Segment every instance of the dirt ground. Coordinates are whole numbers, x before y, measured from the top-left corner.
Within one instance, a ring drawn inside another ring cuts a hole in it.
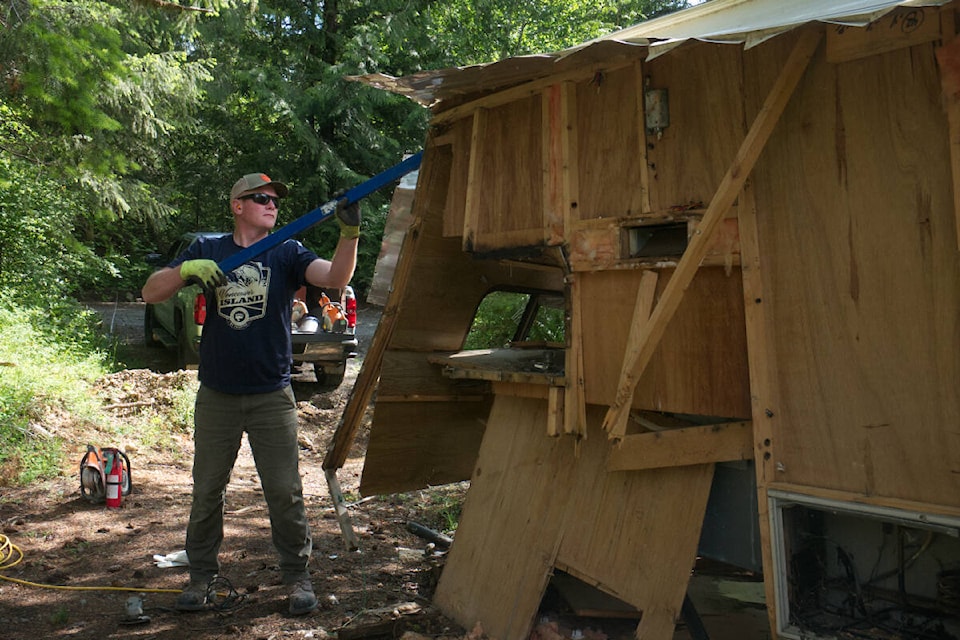
[[[80,493],[77,468],[71,465],[58,480],[18,489],[0,488],[0,532],[24,557],[3,575],[34,584],[27,585],[0,580],[0,638],[8,640],[43,638],[102,638],[271,640],[283,638],[379,638],[477,640],[488,638],[479,626],[464,630],[431,607],[431,598],[444,561],[444,552],[409,530],[411,521],[441,532],[466,495],[466,483],[411,493],[360,499],[358,490],[371,412],[367,413],[346,465],[337,474],[361,546],[357,551],[346,550],[321,465],[379,319],[378,307],[360,308],[360,357],[349,362],[343,386],[332,392],[315,394],[306,377],[293,383],[302,419],[300,468],[314,543],[312,572],[320,607],[310,615],[290,618],[270,538],[269,520],[249,448],[242,447],[227,494],[220,609],[194,613],[177,613],[172,604],[188,579],[186,567],[161,568],[154,558],[182,551],[190,504],[192,445],[190,429],[174,433],[174,445],[161,448],[141,444],[135,436],[123,442],[93,442],[124,449],[131,461],[134,490],[118,511],[89,503]],[[119,358],[131,367],[101,379],[97,385],[100,401],[119,419],[173,402],[175,388],[196,389],[196,372],[175,370],[174,352],[142,347],[143,304],[91,304],[101,314],[105,332],[120,340]],[[713,640],[761,640],[769,637],[764,606],[717,598],[718,586],[709,576],[691,586]],[[549,588],[530,640],[620,640],[634,637],[637,620],[576,619]],[[74,433],[69,460],[79,460],[92,434]],[[688,640],[692,633],[680,623],[673,640]]]

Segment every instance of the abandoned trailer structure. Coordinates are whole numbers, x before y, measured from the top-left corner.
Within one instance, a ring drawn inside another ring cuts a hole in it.
[[[527,638],[551,575],[562,571],[641,610],[637,639],[672,639],[698,556],[761,573],[773,638],[829,637],[858,626],[882,637],[960,637],[960,50],[958,2],[866,0],[714,0],[562,52],[396,78],[369,75],[360,80],[415,99],[432,109],[432,122],[385,312],[324,465],[333,482],[375,389],[373,424],[362,477],[362,494],[384,494],[470,479],[464,511],[434,598],[440,609],[470,629],[478,621],[492,638]],[[462,351],[478,305],[493,290],[526,292],[532,315],[538,305],[563,304],[567,321],[563,344],[517,339],[504,349]]]

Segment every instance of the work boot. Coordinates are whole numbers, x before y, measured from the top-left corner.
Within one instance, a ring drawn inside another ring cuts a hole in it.
[[[205,579],[191,578],[189,584],[181,593],[178,597],[175,604],[175,608],[180,611],[199,611],[207,608],[207,597],[209,580]]]
[[[313,590],[312,584],[310,578],[303,578],[293,583],[288,600],[289,602],[289,613],[294,616],[307,614],[316,609],[318,602]]]

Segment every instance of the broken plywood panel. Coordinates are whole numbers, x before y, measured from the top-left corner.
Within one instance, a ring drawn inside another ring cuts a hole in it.
[[[486,425],[483,418],[489,412],[490,401],[486,399],[478,402],[377,402],[373,413],[378,432],[377,438],[371,438],[366,453],[360,487],[361,495],[388,494],[461,481],[470,478]]]
[[[714,465],[624,473],[606,473],[605,468],[610,443],[598,435],[603,408],[591,407],[587,427],[594,435],[581,441],[578,456],[569,440],[545,437],[548,404],[543,400],[496,396],[456,536],[434,602],[465,627],[480,621],[490,637],[519,638],[529,633],[551,570],[555,565],[654,615],[648,616],[661,630],[642,637],[652,640],[672,637],[661,633],[679,613],[693,563]]]

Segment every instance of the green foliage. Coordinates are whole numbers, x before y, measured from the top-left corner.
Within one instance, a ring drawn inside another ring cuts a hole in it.
[[[505,291],[493,291],[486,296],[479,305],[464,344],[465,349],[506,348],[514,338],[524,312],[531,298],[531,294]],[[540,305],[537,310],[527,335],[521,336],[522,340],[563,343],[565,332],[565,309]]]
[[[75,416],[77,420],[88,419],[97,412],[90,393],[90,383],[104,372],[103,354],[92,347],[98,340],[90,314],[74,307],[69,314],[65,308],[26,307],[4,298],[0,300],[0,467],[3,471],[0,478],[19,484],[56,474],[61,466],[62,442],[59,436],[45,425],[47,415],[63,413]]]
[[[0,276],[6,296],[36,304],[44,303],[55,304],[65,296],[76,293],[77,283],[83,278],[103,278],[112,273],[112,264],[93,254],[90,248],[78,241],[74,233],[75,209],[80,206],[79,198],[56,180],[19,159],[0,154]],[[0,118],[9,117],[6,128],[22,126],[14,111],[0,104]]]
[[[558,51],[641,21],[686,7],[686,0],[634,0],[623,2],[612,0],[554,0],[532,3],[504,2],[500,0],[469,0],[460,2],[435,3],[430,5],[431,31],[437,35],[437,46],[448,52],[452,62],[459,65],[483,63],[513,56]]]
[[[521,316],[529,298],[528,294],[520,294],[502,291],[496,291],[487,295],[480,303],[464,345],[464,349],[499,348],[507,347],[513,338]]]

